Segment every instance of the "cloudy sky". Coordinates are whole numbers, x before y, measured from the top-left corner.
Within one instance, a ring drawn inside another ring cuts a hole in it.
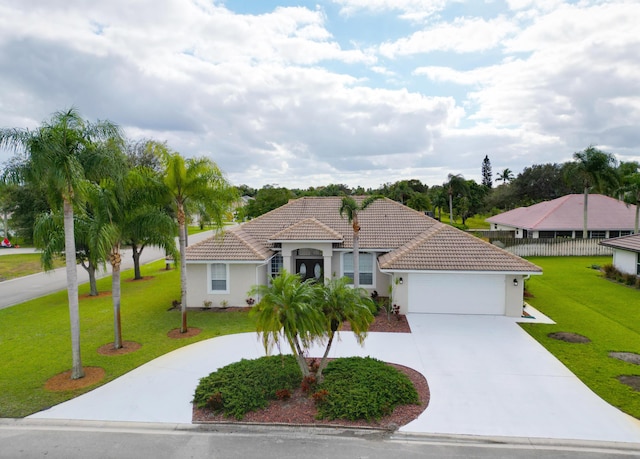
[[[211,156],[234,183],[258,188],[266,184],[304,188],[332,183],[369,187],[415,177],[430,185],[441,184],[451,172],[479,181],[483,157],[489,155],[495,176],[506,167],[518,174],[526,165],[570,160],[572,154],[593,144],[623,160],[640,160],[640,3],[636,0],[318,0],[314,2],[281,0],[0,0],[0,127],[36,127],[56,111],[75,106],[87,120],[108,119],[120,125],[131,140],[145,137],[163,141],[186,156]],[[0,152],[1,163],[11,154]]]

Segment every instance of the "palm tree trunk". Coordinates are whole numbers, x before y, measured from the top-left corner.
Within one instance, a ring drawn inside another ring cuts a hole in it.
[[[97,296],[98,294],[97,283],[95,272],[96,272],[96,267],[93,263],[89,261],[88,263],[87,270],[89,276],[90,292],[90,296]]]
[[[186,259],[186,230],[185,215],[183,206],[179,203],[178,210],[179,238],[180,262],[180,277],[181,299],[181,316],[182,318],[181,333],[186,333],[188,329],[187,322],[187,290]]]
[[[353,284],[355,289],[359,288],[359,231],[355,231],[353,238],[353,269],[354,275]]]
[[[72,348],[72,368],[71,379],[79,379],[85,376],[81,360],[79,308],[78,287],[74,230],[73,205],[66,199],[64,199],[63,207],[64,223],[65,245],[67,286],[70,320]]]
[[[583,239],[586,239],[588,236],[588,187],[584,187],[584,198],[583,219]]]
[[[635,219],[634,234],[638,234],[639,227],[640,207],[640,200],[637,200],[636,205]]]
[[[113,247],[110,259],[112,267],[112,296],[114,312],[114,349],[118,349],[122,348],[121,316],[120,308],[121,306],[121,295],[120,274],[121,256],[119,250],[119,244]]]
[[[316,373],[316,379],[317,383],[323,383],[323,372],[327,365],[327,359],[331,348],[335,333],[331,333],[325,349],[325,351],[322,357],[320,364]]]
[[[303,377],[306,377],[310,375],[309,367],[304,356],[304,353],[300,344],[297,338],[292,339],[288,338],[289,344],[291,348],[294,353]]]
[[[450,219],[450,223],[452,226],[454,222],[453,217],[453,208],[452,197],[452,193],[449,193],[449,207]]]

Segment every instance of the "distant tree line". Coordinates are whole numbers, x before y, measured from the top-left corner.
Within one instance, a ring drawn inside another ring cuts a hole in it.
[[[381,195],[419,211],[430,211],[437,219],[447,214],[464,227],[467,219],[475,215],[495,214],[518,207],[530,205],[575,193],[594,192],[614,197],[633,204],[640,201],[640,165],[636,162],[617,162],[613,156],[591,146],[574,155],[574,160],[561,163],[536,164],[526,167],[516,175],[509,167],[497,173],[494,181],[488,154],[483,160],[481,166],[482,183],[466,179],[460,174],[449,174],[447,181],[441,184],[429,185],[416,178],[383,184],[378,188],[352,188],[344,184],[332,184],[304,189],[291,189],[270,184],[256,190],[244,184],[237,187],[240,194],[252,198],[240,212],[239,219],[254,218],[283,205],[292,199],[307,196]]]

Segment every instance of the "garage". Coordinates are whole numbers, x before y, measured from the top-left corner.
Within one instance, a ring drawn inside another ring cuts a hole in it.
[[[408,312],[413,313],[473,314],[484,315],[505,315],[505,274],[449,273],[409,273],[408,278]]]

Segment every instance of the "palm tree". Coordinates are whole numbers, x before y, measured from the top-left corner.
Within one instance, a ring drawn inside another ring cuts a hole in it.
[[[374,195],[364,198],[359,205],[355,199],[349,196],[342,197],[341,206],[339,210],[341,218],[342,217],[346,216],[353,229],[353,269],[354,267],[353,282],[354,288],[359,288],[359,233],[361,228],[359,224],[358,217],[359,212],[364,210],[376,200],[382,198],[382,196]]]
[[[45,183],[52,208],[56,208],[62,200],[64,223],[67,287],[71,328],[72,354],[72,366],[71,379],[79,379],[85,375],[81,362],[78,286],[76,266],[76,254],[74,234],[74,205],[82,200],[87,181],[82,158],[91,159],[94,153],[94,141],[121,138],[120,129],[108,120],[89,124],[79,114],[75,108],[66,111],[56,112],[49,121],[45,122],[36,130],[22,129],[0,129],[0,146],[18,151],[25,151],[28,156],[22,180]]]
[[[496,182],[501,181],[505,184],[512,181],[514,179],[514,175],[512,171],[508,168],[505,168],[501,173],[499,172],[496,177]]]
[[[324,353],[316,374],[316,379],[320,384],[323,378],[322,373],[328,363],[327,358],[336,333],[344,321],[348,322],[359,344],[363,343],[369,327],[374,320],[372,312],[375,306],[365,289],[350,288],[350,280],[347,276],[337,279],[331,279],[326,285],[322,286],[321,294],[318,299],[320,308],[323,313],[325,321],[325,328],[324,332],[328,338]]]
[[[304,377],[310,375],[309,367],[305,359],[305,352],[312,342],[325,333],[325,321],[320,310],[316,305],[319,285],[311,280],[302,281],[299,275],[282,270],[279,275],[272,279],[271,285],[256,285],[248,292],[249,296],[257,295],[262,299],[252,308],[251,315],[256,317],[256,330],[260,335],[267,354],[275,345],[279,348],[281,335],[285,338],[298,362],[301,371]]]
[[[224,224],[223,220],[231,205],[237,198],[237,190],[229,184],[222,172],[214,162],[207,158],[193,158],[185,159],[179,153],[170,151],[160,144],[159,147],[164,168],[164,182],[171,199],[171,204],[176,214],[179,229],[180,273],[181,297],[181,314],[182,318],[181,333],[187,332],[187,300],[186,243],[187,233],[186,210],[188,205],[200,203],[204,205],[216,228],[221,229]]]
[[[635,217],[634,234],[638,234],[639,230],[640,208],[640,173],[636,172],[632,174],[622,177],[622,186],[618,189],[618,193],[623,194],[624,202],[628,204],[633,204],[636,206]]]
[[[444,185],[447,190],[449,204],[450,222],[453,226],[454,223],[453,214],[453,195],[466,195],[468,191],[468,185],[465,179],[461,174],[448,174],[448,182]]]
[[[582,182],[584,193],[583,220],[583,238],[588,238],[588,196],[589,192],[592,188],[599,192],[603,192],[617,183],[617,176],[615,168],[616,164],[615,156],[604,152],[590,146],[583,151],[574,153],[573,157],[575,161],[572,166],[567,168],[567,173],[579,177]]]

